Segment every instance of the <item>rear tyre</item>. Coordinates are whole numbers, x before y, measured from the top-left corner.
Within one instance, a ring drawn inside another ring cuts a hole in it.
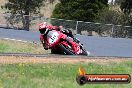
[[[73,51],[71,50],[69,50],[71,49],[61,44],[60,46],[61,52],[67,55],[75,55]]]
[[[55,49],[51,49],[51,54],[61,54],[61,52],[59,52],[59,51]]]

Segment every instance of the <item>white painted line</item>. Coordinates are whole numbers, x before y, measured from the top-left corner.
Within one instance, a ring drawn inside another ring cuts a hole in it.
[[[27,43],[29,41],[20,40],[8,38],[0,38],[1,39],[9,40],[16,41],[23,42]],[[30,41],[30,43],[31,43],[31,42]]]
[[[33,42],[21,40],[14,39],[8,38],[0,38],[1,39],[3,39],[8,40],[21,42],[25,43],[29,43],[38,44],[42,44],[39,42],[34,42],[33,40]]]

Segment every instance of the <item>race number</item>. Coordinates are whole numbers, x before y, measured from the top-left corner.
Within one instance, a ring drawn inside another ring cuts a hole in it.
[[[52,32],[52,34],[50,34],[49,43],[51,44],[55,43],[58,39],[58,35],[60,35],[56,32]]]

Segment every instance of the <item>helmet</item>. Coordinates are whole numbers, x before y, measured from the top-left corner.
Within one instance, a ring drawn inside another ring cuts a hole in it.
[[[46,30],[47,22],[42,22],[44,23],[40,23],[39,26],[39,30],[41,34],[44,34]]]

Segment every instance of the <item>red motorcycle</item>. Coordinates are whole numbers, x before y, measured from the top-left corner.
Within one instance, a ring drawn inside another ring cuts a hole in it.
[[[79,42],[77,42],[73,41],[79,45],[77,48],[76,46],[77,50],[78,51],[74,51],[72,48],[72,46],[67,42],[69,41],[67,41],[63,38],[64,36],[64,34],[59,31],[53,30],[52,31],[48,31],[46,37],[48,44],[50,50],[51,48],[51,53],[58,54],[73,55],[88,55],[88,52],[84,49],[82,44]]]

